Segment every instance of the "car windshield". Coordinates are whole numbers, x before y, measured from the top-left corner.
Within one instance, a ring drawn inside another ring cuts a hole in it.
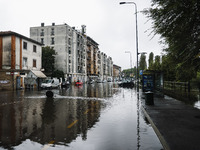
[[[44,81],[42,82],[44,83],[51,83],[51,80],[46,80]]]

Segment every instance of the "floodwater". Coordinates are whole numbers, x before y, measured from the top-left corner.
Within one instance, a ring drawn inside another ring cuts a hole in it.
[[[54,98],[46,98],[45,94],[47,90],[37,91],[0,91],[0,149],[29,150],[76,150],[161,150],[163,148],[154,131],[144,116],[141,110],[141,105],[135,89],[131,89],[119,88],[116,84],[110,83],[99,83],[89,85],[85,84],[79,87],[75,86],[70,86],[69,88],[52,90],[54,94]]]

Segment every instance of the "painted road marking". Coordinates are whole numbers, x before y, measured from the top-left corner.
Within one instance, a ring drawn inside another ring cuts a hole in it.
[[[75,120],[75,121],[71,123],[71,124],[67,126],[67,128],[71,128],[72,126],[78,122],[78,120]]]
[[[47,146],[46,144],[42,149],[43,150],[44,150],[48,149],[51,145],[52,144],[56,141],[50,141]],[[69,128],[70,128],[74,126],[78,121],[78,119],[76,120],[66,127]],[[91,109],[87,109],[84,113],[85,114],[87,114],[90,110]],[[94,103],[96,104],[92,104],[92,106],[98,105],[98,102]]]
[[[50,141],[49,143],[42,148],[42,150],[45,150],[49,148],[55,141]]]
[[[87,109],[84,113],[85,114],[87,114],[90,110],[91,109]]]

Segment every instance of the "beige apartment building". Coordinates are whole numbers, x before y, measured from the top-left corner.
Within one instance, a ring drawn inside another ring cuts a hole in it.
[[[0,89],[16,89],[25,88],[25,83],[24,81],[26,76],[31,72],[33,73],[32,84],[30,85],[37,87],[39,83],[39,78],[43,78],[46,76],[40,71],[41,69],[41,58],[42,54],[41,49],[42,44],[34,40],[12,31],[7,31],[5,32],[0,32]]]

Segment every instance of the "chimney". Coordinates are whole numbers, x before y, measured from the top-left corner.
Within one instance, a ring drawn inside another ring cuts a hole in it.
[[[86,32],[86,25],[82,25],[81,28],[82,26],[82,34],[85,34]]]
[[[52,26],[55,26],[55,23],[52,23]]]
[[[44,23],[41,23],[41,27],[44,27]]]

